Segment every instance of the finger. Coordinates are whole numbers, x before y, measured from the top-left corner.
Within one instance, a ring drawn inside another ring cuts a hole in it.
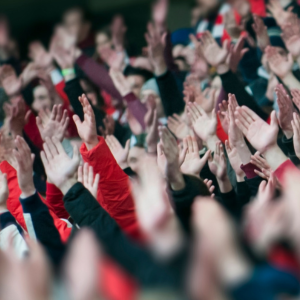
[[[47,137],[46,139],[46,143],[50,152],[52,156],[53,157],[58,155],[58,152],[56,147],[51,139]]]
[[[55,146],[57,153],[62,154],[66,153],[65,152],[65,151],[60,141],[55,137],[53,137],[52,140],[54,146]]]
[[[88,163],[84,163],[83,168],[83,180],[84,186],[88,186],[88,175],[89,171],[88,166],[89,168]]]
[[[88,184],[91,186],[93,186],[94,176],[93,171],[93,167],[91,166],[89,166],[88,179]]]
[[[78,182],[84,183],[83,182],[83,168],[84,167],[80,166],[78,168]]]

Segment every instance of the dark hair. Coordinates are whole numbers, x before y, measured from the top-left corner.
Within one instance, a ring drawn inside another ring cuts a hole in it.
[[[136,68],[131,66],[127,66],[124,71],[124,75],[127,76],[131,76],[136,75],[141,76],[145,78],[145,82],[152,78],[153,78],[153,73],[147,70],[139,68]]]

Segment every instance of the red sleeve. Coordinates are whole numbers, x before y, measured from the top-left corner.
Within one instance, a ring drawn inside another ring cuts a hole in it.
[[[256,14],[262,17],[265,17],[266,15],[266,8],[265,1],[263,0],[249,0],[251,6],[251,10],[252,14]]]
[[[221,122],[217,114],[217,126],[216,133],[217,137],[222,141],[223,145],[227,139],[228,141],[228,136],[224,130],[221,124]]]
[[[10,164],[5,161],[0,163],[0,169],[2,172],[7,174],[7,178],[9,190],[9,196],[7,202],[7,207],[18,223],[26,230],[27,230],[26,224],[24,219],[23,212],[21,204],[19,200],[21,193],[18,183],[17,175],[16,171]],[[59,232],[61,238],[64,243],[68,238],[71,233],[71,228],[68,223],[64,221],[59,219],[54,212],[50,205],[48,205],[46,201],[39,195],[42,201],[46,204],[53,219],[56,227]]]
[[[43,141],[41,137],[40,133],[36,124],[36,118],[34,114],[35,113],[31,113],[29,117],[29,121],[28,122],[24,127],[24,131],[25,133],[35,146],[39,148],[41,151],[43,148]]]
[[[97,200],[100,204],[110,215],[126,233],[132,237],[139,238],[141,237],[137,220],[135,213],[135,209],[129,185],[129,181],[128,177],[118,165],[110,151],[103,137],[98,137],[99,143],[92,150],[88,151],[84,143],[81,147],[80,150],[83,160],[93,166],[94,170],[94,174],[100,174],[100,179],[98,191]]]
[[[63,197],[63,195],[59,189],[53,184],[47,182],[46,191],[46,200],[48,205],[51,206],[52,209],[56,216],[60,218],[67,219],[69,218],[69,215],[64,206]]]
[[[288,159],[283,163],[276,169],[274,173],[275,175],[278,179],[280,183],[284,186],[285,180],[285,174],[288,172],[296,172],[300,174],[300,170],[293,164],[291,160]]]
[[[70,104],[69,99],[67,95],[64,90],[65,85],[65,81],[63,80],[61,81],[55,85],[55,88],[58,95],[63,99],[64,103],[65,104],[69,106]]]

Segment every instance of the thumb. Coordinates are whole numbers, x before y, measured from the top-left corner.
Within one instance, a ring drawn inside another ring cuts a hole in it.
[[[274,126],[278,127],[278,120],[276,115],[276,111],[274,109],[271,114],[271,124],[269,125]]]
[[[81,121],[78,115],[73,115],[73,119],[75,123],[77,128],[79,127],[77,126],[80,126],[82,122]]]
[[[212,150],[208,150],[202,158],[201,160],[205,162],[209,160],[210,162],[212,160],[211,151]]]
[[[125,145],[125,150],[128,155],[130,148],[130,139],[128,139]]]

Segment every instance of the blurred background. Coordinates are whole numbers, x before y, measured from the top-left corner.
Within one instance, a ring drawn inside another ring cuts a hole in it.
[[[79,5],[86,9],[90,15],[93,26],[95,30],[109,24],[113,16],[117,13],[122,14],[125,19],[125,22],[128,29],[127,34],[127,38],[129,45],[129,55],[135,55],[139,54],[141,48],[146,45],[144,37],[146,30],[146,24],[150,19],[151,7],[151,0],[0,0],[0,13],[6,15],[10,22],[12,34],[20,43],[21,56],[26,58],[27,50],[27,46],[29,42],[36,39],[40,40],[47,46],[54,26],[54,25],[61,20],[62,13],[71,6]],[[168,17],[168,26],[171,31],[184,27],[189,27],[191,18],[190,16],[191,8],[195,2],[194,0],[171,0]]]

